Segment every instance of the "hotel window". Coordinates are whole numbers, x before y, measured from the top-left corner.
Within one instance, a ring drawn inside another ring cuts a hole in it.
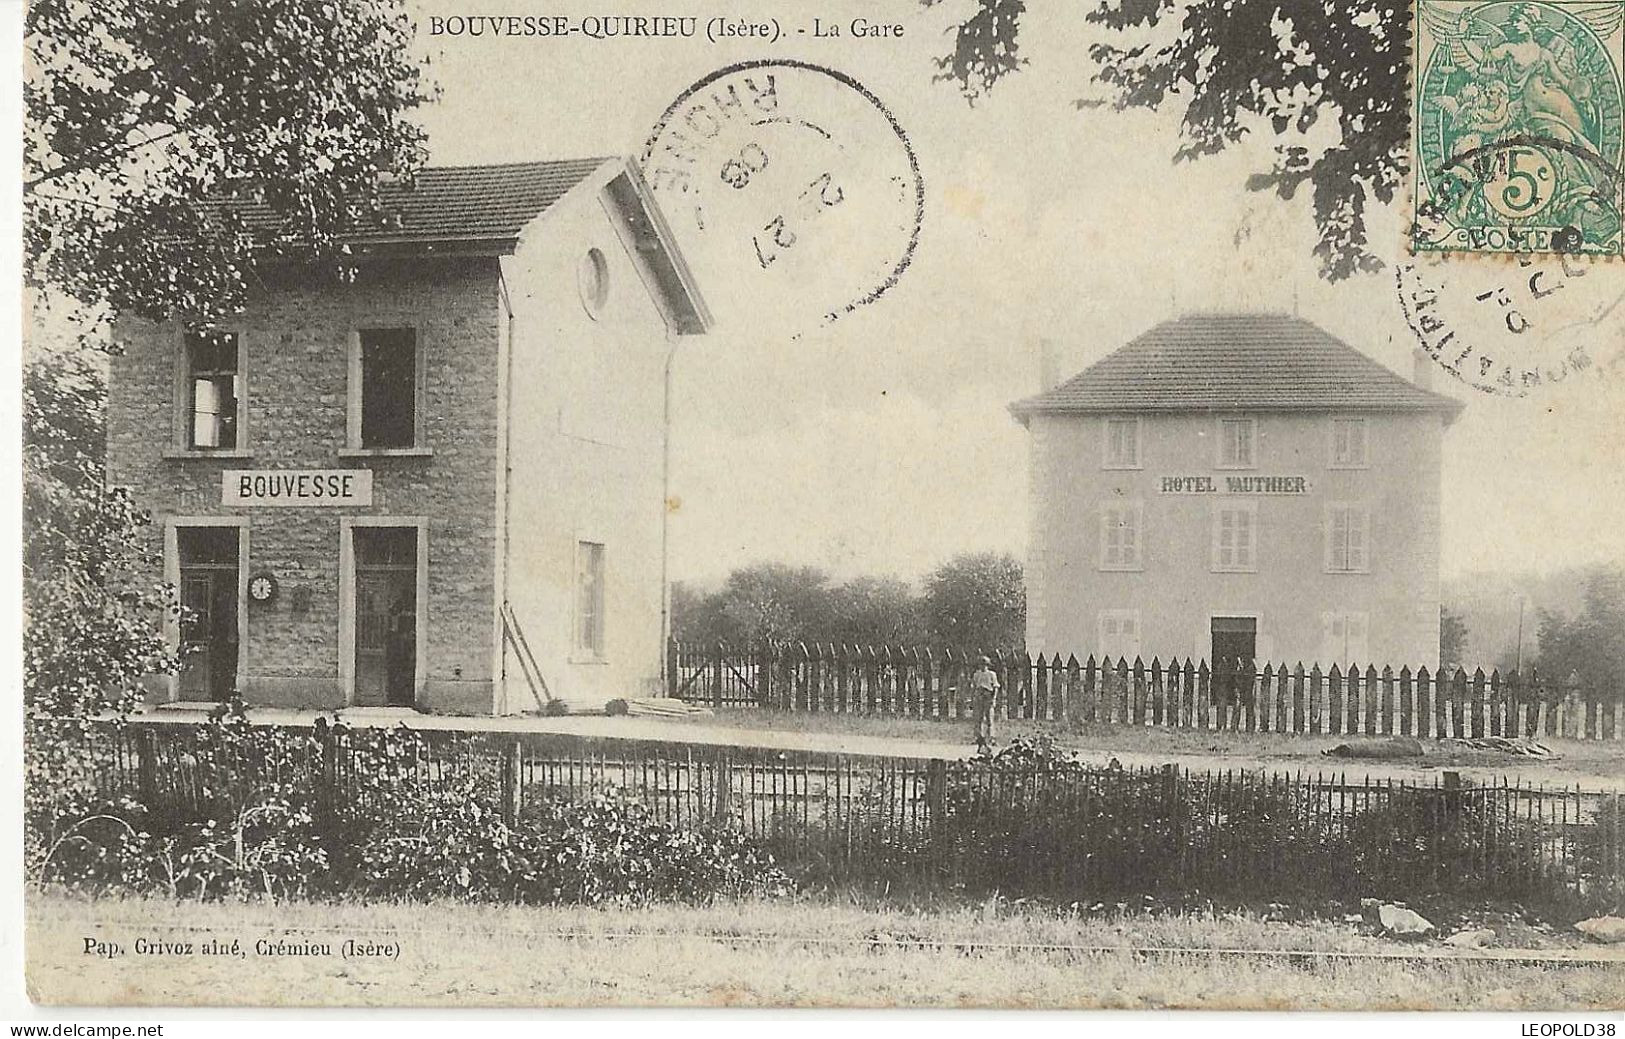
[[[1138,501],[1104,505],[1101,512],[1101,533],[1100,570],[1127,571],[1140,570],[1142,566],[1141,508]]]
[[[576,562],[576,589],[577,595],[575,649],[579,655],[601,660],[605,655],[605,617],[604,544],[581,541],[577,543]]]
[[[1136,418],[1109,418],[1105,424],[1105,454],[1103,467],[1109,469],[1137,469],[1141,467],[1140,443],[1140,421]]]
[[[235,334],[215,331],[189,333],[185,339],[186,385],[186,427],[185,446],[192,450],[224,450],[238,448],[240,416],[243,400],[238,341]]]
[[[1236,502],[1218,505],[1214,510],[1213,523],[1211,569],[1216,572],[1254,572],[1257,565],[1257,527],[1256,502]]]
[[[1256,421],[1249,418],[1228,418],[1219,420],[1219,454],[1217,464],[1218,468],[1239,469],[1253,468],[1256,464]]]
[[[362,329],[354,341],[351,364],[350,423],[350,446],[364,450],[410,449],[417,446],[421,388],[421,367],[416,333],[412,328]]]
[[[1363,612],[1323,612],[1323,631],[1320,663],[1327,671],[1332,664],[1370,663],[1368,644],[1368,615]]]
[[[1098,612],[1098,648],[1103,658],[1112,660],[1125,659],[1131,662],[1140,654],[1139,610],[1107,609]]]
[[[1369,512],[1364,506],[1336,503],[1327,505],[1325,569],[1333,573],[1364,573],[1369,571]]]
[[[1332,426],[1331,468],[1365,468],[1368,464],[1367,437],[1367,419],[1362,418],[1333,418]]]

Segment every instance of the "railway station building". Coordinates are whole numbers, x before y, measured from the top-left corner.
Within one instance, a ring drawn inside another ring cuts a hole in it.
[[[110,483],[127,486],[153,517],[165,572],[193,616],[168,634],[190,650],[182,674],[153,681],[152,699],[329,709],[385,705],[461,715],[537,711],[546,695],[583,699],[647,694],[659,678],[665,634],[665,448],[669,359],[682,337],[705,333],[711,319],[651,193],[633,162],[610,158],[423,169],[412,182],[386,185],[380,219],[346,235],[354,277],[303,267],[264,269],[243,314],[215,328],[120,319],[109,379],[107,463]],[[245,202],[242,217],[263,229],[270,215]]]

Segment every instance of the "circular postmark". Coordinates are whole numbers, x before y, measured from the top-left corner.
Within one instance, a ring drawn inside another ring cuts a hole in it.
[[[1418,60],[1415,89],[1416,221],[1412,234],[1413,251],[1620,254],[1623,248],[1620,162],[1625,149],[1625,91],[1618,55],[1622,21],[1620,5],[1563,5],[1515,0],[1421,0],[1418,9]]]
[[[1556,256],[1518,255],[1516,262],[1491,264],[1448,263],[1439,257],[1418,256],[1396,266],[1396,283],[1399,305],[1422,350],[1455,379],[1483,393],[1520,398],[1547,387],[1577,382],[1625,369],[1625,285],[1613,274],[1612,265],[1565,254]]]
[[[844,73],[794,60],[761,60],[721,68],[686,89],[665,111],[649,136],[643,155],[643,169],[714,313],[723,321],[796,336],[878,299],[899,280],[915,255],[924,214],[924,184],[913,148],[894,116],[875,95]]]

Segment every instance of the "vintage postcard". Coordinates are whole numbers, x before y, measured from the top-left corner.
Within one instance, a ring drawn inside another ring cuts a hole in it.
[[[1625,1003],[1625,113],[1625,0],[1111,0],[1085,5],[959,0],[735,5],[367,0],[232,2],[37,0],[24,16],[23,698],[26,987],[40,1006],[873,1007],[1619,1010]]]

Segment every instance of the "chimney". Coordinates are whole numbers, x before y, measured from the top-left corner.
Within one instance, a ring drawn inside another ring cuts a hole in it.
[[[1057,358],[1054,344],[1052,340],[1046,337],[1040,337],[1038,345],[1039,349],[1039,393],[1046,392],[1056,387],[1060,381]]]
[[[1424,390],[1433,390],[1432,382],[1435,363],[1431,355],[1420,349],[1412,350],[1413,368],[1413,383],[1418,387]]]

